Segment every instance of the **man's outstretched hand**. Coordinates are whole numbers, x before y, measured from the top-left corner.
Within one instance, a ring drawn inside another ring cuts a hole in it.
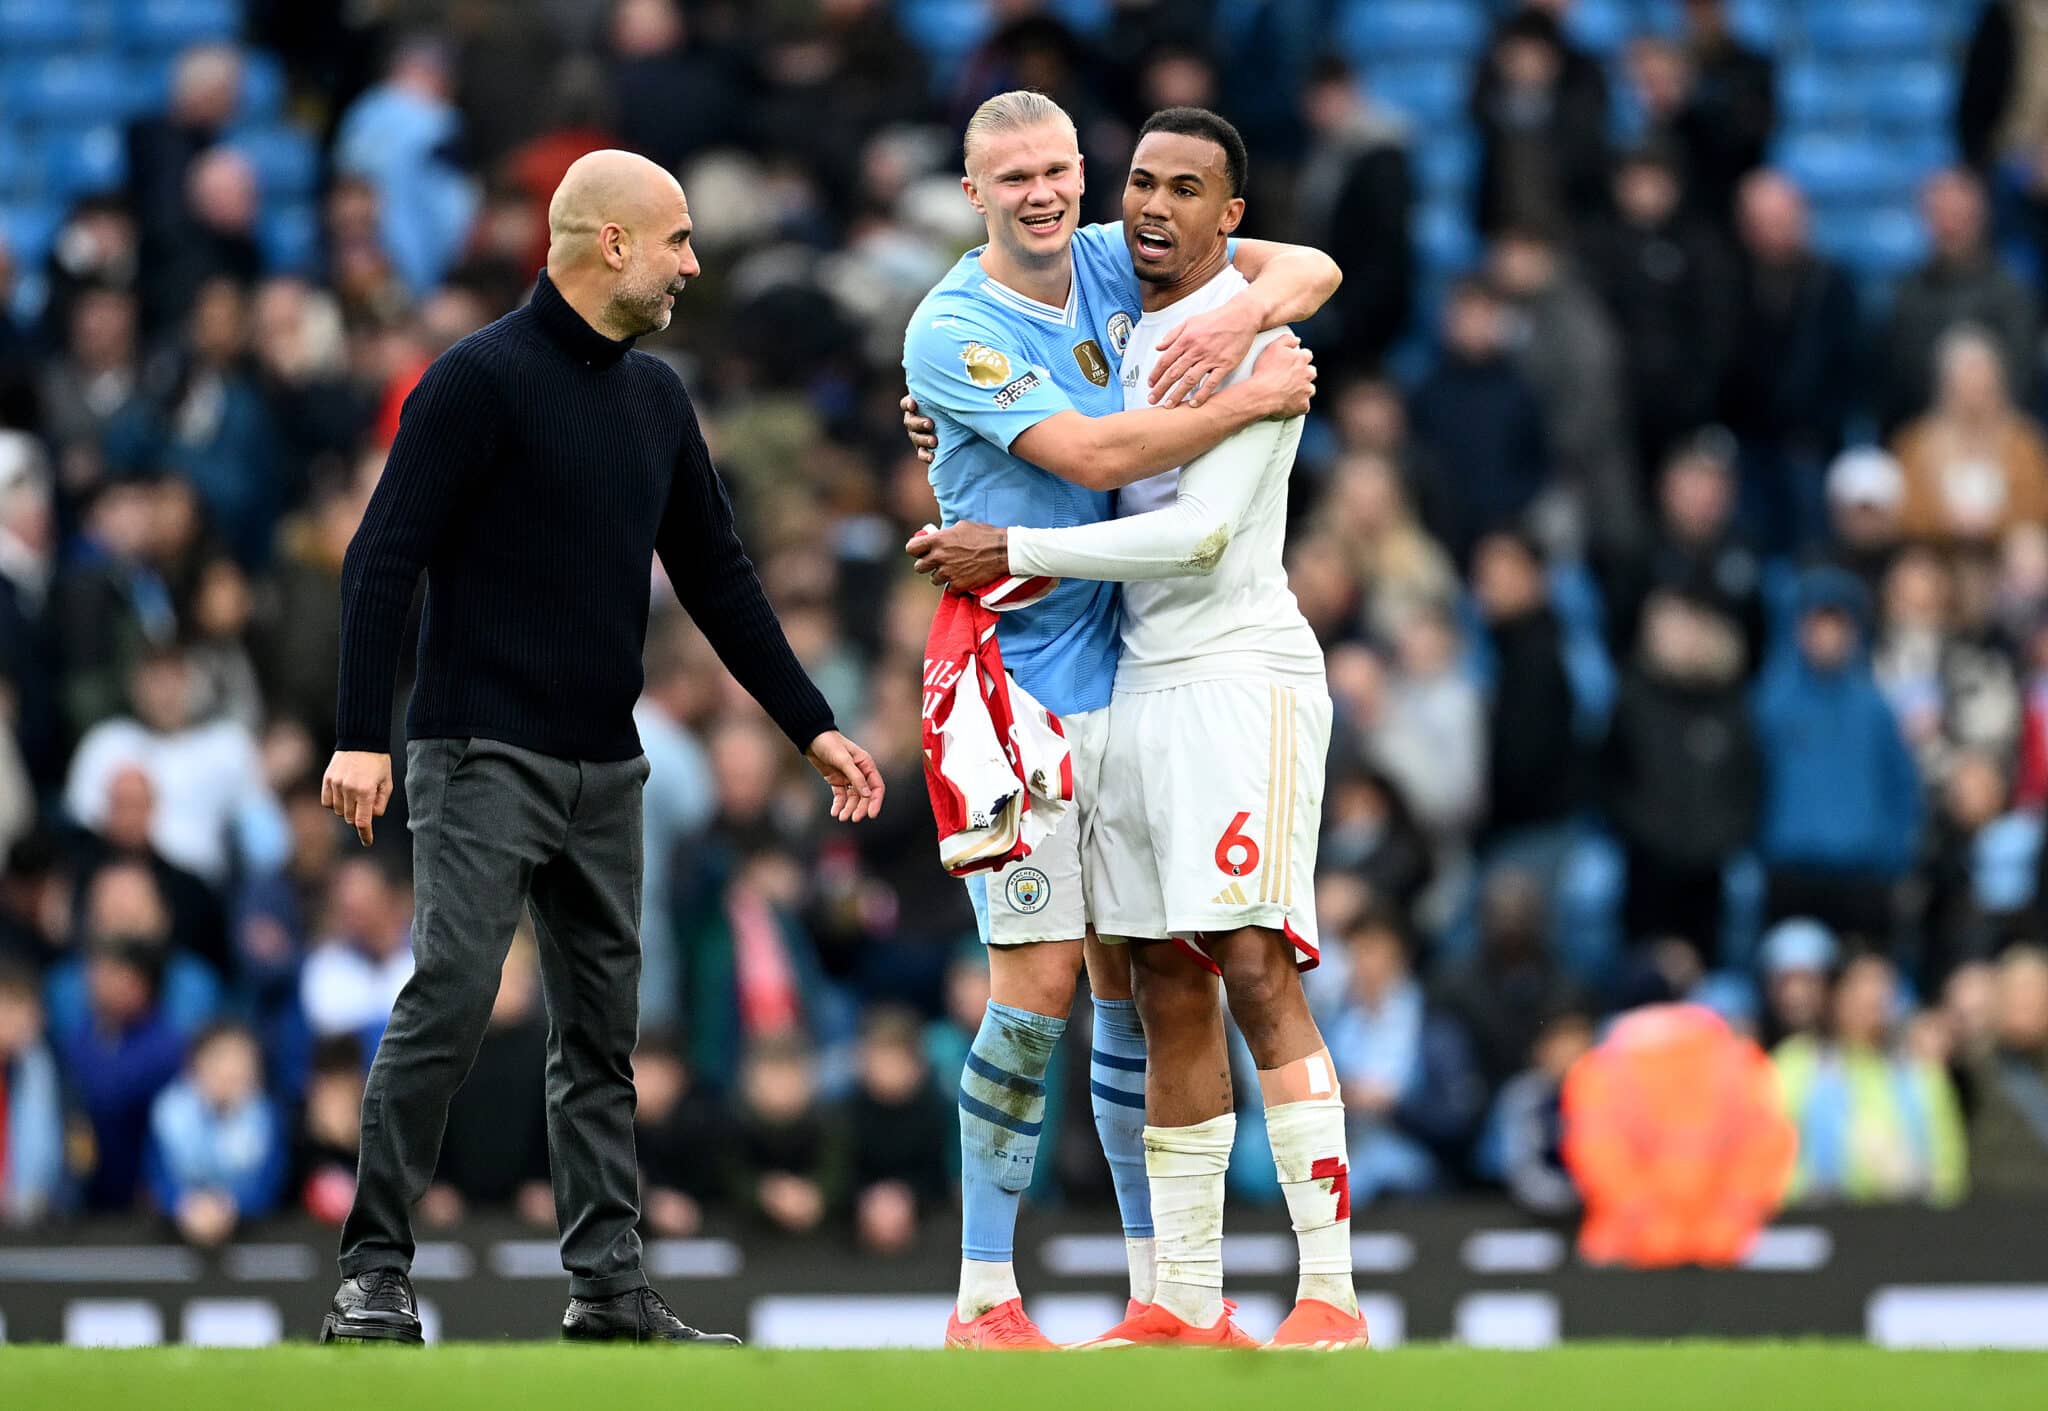
[[[922,532],[907,542],[905,549],[914,559],[916,572],[930,575],[939,587],[962,592],[981,588],[1009,574],[1007,530],[971,521],[962,521],[943,530]]]
[[[835,820],[856,823],[880,814],[885,788],[882,777],[868,752],[836,731],[828,731],[816,737],[806,752],[806,758],[832,788],[833,802],[830,813]]]
[[[336,751],[332,758],[321,783],[321,804],[355,827],[363,846],[373,843],[373,819],[383,816],[393,791],[391,756],[387,753],[364,751]]]

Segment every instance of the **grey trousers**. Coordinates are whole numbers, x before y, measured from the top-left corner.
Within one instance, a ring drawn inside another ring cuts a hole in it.
[[[638,1222],[632,1054],[637,1029],[642,788],[649,770],[645,757],[600,765],[558,758],[484,738],[416,740],[407,745],[406,779],[415,865],[414,974],[398,997],[366,1082],[356,1197],[342,1231],[340,1265],[344,1278],[381,1266],[409,1269],[414,1250],[409,1214],[434,1177],[451,1099],[467,1076],[481,1044],[521,908],[531,904],[549,1024],[546,1079],[548,1145],[562,1255],[574,1297],[607,1297],[645,1285]]]

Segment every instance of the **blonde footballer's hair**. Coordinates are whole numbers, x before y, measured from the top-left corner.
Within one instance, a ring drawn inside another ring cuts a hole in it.
[[[967,174],[973,178],[979,148],[988,139],[1004,132],[1024,129],[1046,122],[1056,122],[1079,142],[1074,121],[1052,98],[1038,91],[1021,89],[998,94],[983,102],[968,121],[963,136],[963,149]]]

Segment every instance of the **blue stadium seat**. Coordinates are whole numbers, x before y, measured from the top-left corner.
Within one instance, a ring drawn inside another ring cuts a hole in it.
[[[33,195],[40,189],[42,180],[41,165],[25,140],[0,141],[0,203]]]
[[[127,151],[122,129],[111,122],[90,126],[48,130],[40,145],[44,187],[50,195],[66,198],[110,192],[123,187],[127,176]]]
[[[1807,59],[1792,59],[1781,65],[1776,81],[1782,129],[1794,133],[1822,129],[1834,129],[1857,125],[1864,117],[1866,101],[1864,86],[1838,65]]]
[[[286,80],[282,64],[268,51],[250,50],[243,55],[243,75],[239,99],[238,121],[244,124],[269,124],[278,121],[283,114],[287,93]]]
[[[261,189],[267,201],[309,195],[319,183],[319,152],[314,141],[298,129],[282,124],[263,127],[238,129],[227,137],[227,144],[247,157],[255,169]]]
[[[1957,78],[1952,66],[1939,60],[1929,59],[1873,68],[1863,79],[1867,108],[1873,120],[1891,128],[1929,132],[1945,129],[1953,119],[1957,98]]]
[[[975,0],[897,0],[896,7],[898,21],[906,36],[932,60],[938,72],[935,77],[941,84],[954,66],[986,36],[990,28],[990,19],[986,5]]]
[[[1570,38],[1587,50],[1602,56],[1617,53],[1627,40],[1645,27],[1641,19],[1625,0],[1576,0],[1566,15],[1565,27]]]
[[[1048,10],[1069,28],[1082,35],[1095,35],[1101,33],[1113,20],[1111,0],[1051,0]]]
[[[1777,53],[1784,45],[1786,22],[1783,7],[1774,0],[1731,0],[1728,10],[1730,28],[1743,43],[1766,53]]]
[[[1415,186],[1426,197],[1462,196],[1469,192],[1478,164],[1477,142],[1462,132],[1432,133],[1409,149]]]
[[[0,0],[0,55],[14,57],[30,53],[83,46],[105,22],[103,7],[95,6],[84,0]]]
[[[121,37],[129,46],[140,49],[177,49],[212,40],[233,40],[240,34],[243,17],[241,0],[123,0],[120,22]]]
[[[1485,17],[1479,7],[1456,0],[1348,0],[1335,23],[1336,49],[1352,63],[1361,66],[1401,56],[1435,59],[1468,59],[1478,51],[1486,35]]]
[[[1887,281],[1914,268],[1927,260],[1930,242],[1923,222],[1912,209],[1895,209],[1863,209],[1837,233],[1837,244],[1830,252],[1863,277]]]
[[[12,253],[17,270],[41,265],[64,218],[66,208],[54,202],[28,202],[0,206],[0,238]]]
[[[1943,28],[1932,7],[1914,0],[1837,0],[1833,3],[1809,3],[1801,8],[1801,20],[1806,40],[1815,52],[1858,58],[1917,57],[1935,53],[1943,41]]]
[[[317,272],[320,237],[318,210],[311,202],[300,201],[287,204],[266,204],[260,217],[258,238],[267,270],[274,274],[312,275]]]
[[[1417,251],[1425,264],[1436,271],[1458,273],[1471,269],[1477,262],[1480,252],[1479,240],[1471,225],[1466,207],[1460,202],[1439,200],[1418,206],[1411,219],[1411,233]]]
[[[1460,120],[1469,94],[1469,69],[1464,63],[1413,62],[1372,65],[1366,75],[1365,88],[1379,99],[1407,116],[1418,130]]]
[[[36,123],[93,122],[128,116],[141,110],[143,95],[130,83],[126,67],[111,55],[97,54],[85,57],[70,55],[38,61],[11,63],[0,77],[0,112]]]
[[[1813,200],[1841,202],[1859,199],[1894,199],[1911,193],[1926,171],[1921,163],[1889,145],[1878,142],[1823,135],[1803,135],[1782,140],[1776,145],[1775,160]]]

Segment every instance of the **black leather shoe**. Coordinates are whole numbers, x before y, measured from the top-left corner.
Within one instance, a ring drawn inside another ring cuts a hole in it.
[[[619,1341],[688,1343],[703,1346],[740,1346],[740,1339],[729,1334],[703,1332],[685,1323],[652,1288],[643,1287],[606,1299],[572,1298],[563,1320],[562,1337],[567,1340],[605,1342]]]
[[[343,1281],[322,1324],[319,1342],[351,1341],[384,1342],[419,1345],[424,1341],[415,1295],[407,1273],[395,1268],[377,1268],[351,1277]]]

